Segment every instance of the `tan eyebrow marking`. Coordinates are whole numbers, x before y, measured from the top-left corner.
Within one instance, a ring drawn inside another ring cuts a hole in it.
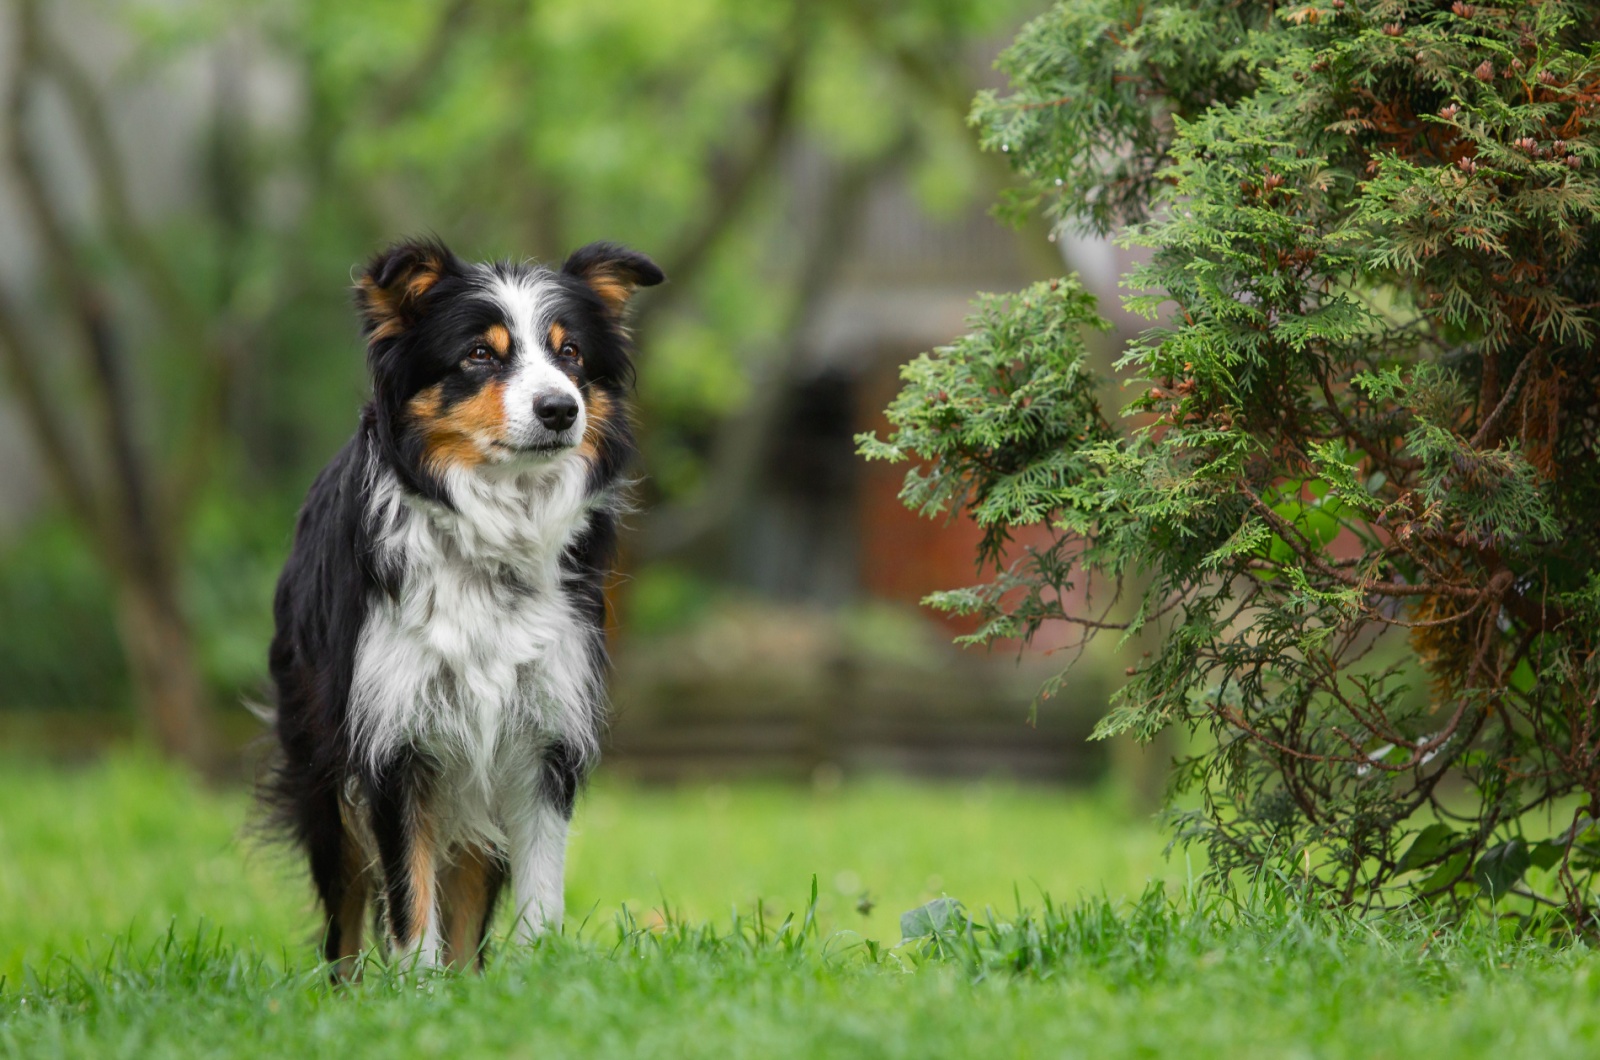
[[[549,330],[549,345],[551,350],[559,352],[562,347],[565,343],[567,338],[567,332],[563,325],[559,323],[552,323]]]
[[[494,324],[486,331],[484,337],[489,346],[498,354],[503,357],[509,352],[511,339],[509,331],[504,325]]]

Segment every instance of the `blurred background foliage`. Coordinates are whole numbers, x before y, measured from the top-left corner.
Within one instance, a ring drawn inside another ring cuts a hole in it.
[[[903,360],[954,335],[973,289],[1010,289],[1063,267],[1043,228],[1007,231],[985,215],[1006,180],[998,158],[980,154],[964,117],[995,56],[1034,6],[1012,0],[884,2],[473,0],[5,0],[1,3],[0,348],[0,709],[138,715],[168,751],[213,766],[253,723],[231,705],[260,692],[272,585],[309,479],[352,431],[366,381],[347,290],[353,265],[400,234],[433,231],[465,256],[555,259],[592,238],[620,239],[655,256],[671,282],[640,299],[638,409],[644,459],[617,603],[624,688],[618,745],[649,757],[652,731],[687,732],[683,711],[723,734],[785,698],[763,684],[708,690],[689,675],[627,670],[629,659],[685,657],[673,644],[709,624],[751,644],[730,652],[760,671],[767,651],[823,677],[759,735],[735,740],[717,762],[742,762],[753,745],[807,769],[841,758],[839,740],[921,750],[902,763],[944,769],[936,746],[971,744],[973,716],[989,711],[1010,734],[975,770],[1014,764],[1033,677],[1015,674],[1016,656],[957,660],[914,605],[922,593],[969,580],[971,529],[909,525],[893,499],[896,482],[858,469],[850,437],[873,424]],[[1088,721],[1052,736],[1046,774],[1089,768],[1067,753]],[[953,728],[931,736],[913,715],[943,696]],[[837,727],[880,708],[900,720],[845,738]],[[697,754],[693,738],[660,761]]]

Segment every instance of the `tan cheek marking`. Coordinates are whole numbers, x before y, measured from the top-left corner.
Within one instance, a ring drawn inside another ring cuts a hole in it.
[[[578,449],[578,453],[587,459],[594,460],[598,458],[600,446],[605,434],[608,422],[614,411],[613,403],[605,392],[592,389],[585,399],[587,418],[584,437]]]
[[[509,353],[511,337],[508,330],[505,326],[497,324],[490,327],[484,336],[487,343],[496,353],[503,357]]]
[[[494,381],[484,385],[476,394],[453,405],[441,418],[441,422],[460,432],[491,436],[498,440],[504,430],[504,382]]]
[[[427,453],[424,459],[432,471],[441,472],[452,466],[470,468],[480,465],[485,458],[480,444],[481,440],[504,441],[504,383],[496,381],[487,384],[472,396],[441,411],[442,387],[435,386],[421,392],[408,403],[408,413],[424,434]]]
[[[442,391],[441,385],[436,385],[419,392],[407,403],[407,413],[412,422],[425,426],[438,417]]]

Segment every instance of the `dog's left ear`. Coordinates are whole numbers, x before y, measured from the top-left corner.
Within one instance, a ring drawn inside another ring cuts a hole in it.
[[[563,273],[582,280],[600,297],[614,315],[620,315],[637,288],[657,285],[664,281],[665,274],[648,256],[618,244],[609,242],[596,242],[577,249],[568,258],[561,269]]]

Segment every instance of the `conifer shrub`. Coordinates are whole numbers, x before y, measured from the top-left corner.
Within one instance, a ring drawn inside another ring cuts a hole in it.
[[[1560,908],[1564,924],[1585,927],[1600,854],[1600,367],[1595,350],[1600,288],[1600,3],[1522,0],[1495,5],[1395,0],[1067,0],[1027,26],[1000,62],[1011,88],[979,96],[972,115],[986,148],[1004,152],[1025,184],[1001,208],[1149,247],[1147,262],[1124,277],[1128,305],[1152,321],[1117,362],[1130,399],[1112,409],[1085,353],[1084,328],[1099,325],[1092,297],[1071,277],[979,301],[971,334],[908,365],[886,438],[862,437],[865,456],[911,462],[902,498],[929,515],[965,509],[981,524],[984,584],[935,594],[936,606],[981,618],[974,642],[1031,637],[1047,624],[1070,623],[1090,634],[1143,629],[1159,645],[1131,671],[1096,732],[1148,738],[1169,725],[1197,731],[1199,752],[1175,763],[1175,791],[1198,793],[1173,814],[1180,838],[1205,844],[1214,872],[1276,864],[1331,901],[1359,907],[1522,895],[1526,908]],[[1111,622],[1098,605],[1120,591],[1137,600],[1131,621]],[[1043,527],[1048,546],[1008,547],[1020,529]]]

